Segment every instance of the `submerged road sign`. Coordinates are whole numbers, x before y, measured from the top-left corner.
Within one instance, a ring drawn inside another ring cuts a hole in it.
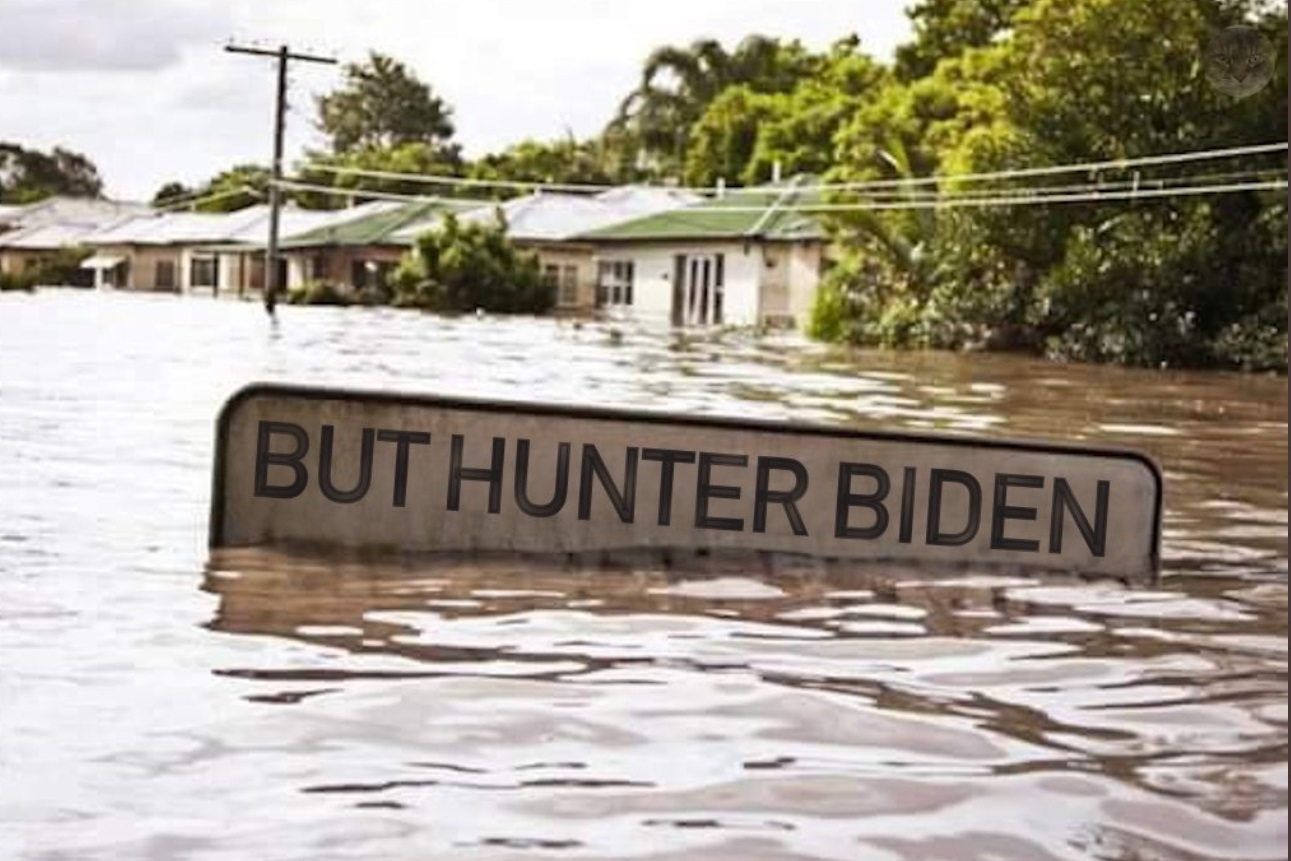
[[[1148,458],[1132,452],[1033,443],[856,431],[840,428],[358,392],[255,384],[233,395],[219,416],[210,537],[211,546],[296,546],[354,551],[584,553],[603,551],[761,551],[843,559],[1014,566],[1117,575],[1153,575],[1158,568],[1162,495],[1161,472]]]

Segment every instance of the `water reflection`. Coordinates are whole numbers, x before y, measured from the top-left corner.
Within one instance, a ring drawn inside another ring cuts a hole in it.
[[[262,683],[256,701],[290,706],[346,696],[356,683],[398,683],[398,694],[362,717],[393,726],[420,707],[415,762],[371,761],[348,780],[314,783],[302,790],[406,809],[438,805],[442,793],[504,793],[516,832],[537,846],[558,822],[606,852],[623,843],[608,834],[634,831],[666,847],[660,828],[707,855],[729,838],[695,841],[694,832],[766,833],[752,844],[730,836],[748,857],[850,857],[839,846],[922,859],[951,833],[967,857],[1078,857],[1097,844],[1164,857],[1275,857],[1270,841],[1236,854],[1248,822],[1276,821],[1287,797],[1275,769],[1286,760],[1285,585],[1244,586],[1240,578],[1213,581],[1207,596],[1048,576],[1042,580],[971,574],[942,580],[917,571],[838,570],[807,562],[764,567],[708,559],[706,570],[648,567],[589,570],[551,564],[451,559],[397,564],[310,562],[259,552],[226,550],[213,559],[203,587],[220,598],[212,629],[308,643],[332,658],[309,666],[247,665],[223,671]]]

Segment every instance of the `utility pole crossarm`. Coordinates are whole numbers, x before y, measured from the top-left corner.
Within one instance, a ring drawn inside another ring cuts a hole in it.
[[[272,57],[279,57],[281,49],[267,49],[230,44],[225,47],[226,52]],[[336,64],[337,60],[333,58],[287,51],[287,59],[328,64]]]
[[[265,306],[270,315],[274,314],[276,297],[279,287],[279,233],[280,229],[282,165],[286,112],[287,68],[290,61],[336,64],[336,59],[291,52],[286,44],[274,50],[230,44],[225,47],[226,52],[259,56],[273,57],[277,59],[277,70],[273,156],[271,167],[269,235],[266,252],[265,269]]]

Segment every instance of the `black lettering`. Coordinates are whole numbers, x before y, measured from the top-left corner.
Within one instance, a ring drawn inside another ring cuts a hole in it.
[[[932,546],[961,546],[971,541],[977,533],[980,523],[981,501],[981,486],[973,476],[963,471],[954,470],[932,469],[930,481],[926,543]],[[969,492],[969,513],[967,525],[959,532],[952,534],[941,532],[941,507],[943,486],[947,481],[962,485]]]
[[[334,438],[335,428],[331,425],[323,425],[320,445],[319,466],[319,485],[322,492],[327,499],[337,503],[350,504],[358,502],[367,494],[371,481],[373,452],[375,441],[375,429],[363,427],[361,435],[361,450],[359,462],[359,476],[356,484],[350,491],[341,491],[333,485],[332,478]]]
[[[997,474],[995,482],[990,549],[995,550],[1009,550],[1031,552],[1038,552],[1041,543],[1037,540],[1023,539],[1011,539],[1004,536],[1005,521],[1009,519],[1032,521],[1037,520],[1037,509],[1028,507],[1012,506],[1007,505],[1007,494],[1010,487],[1027,488],[1043,488],[1044,480],[1042,476],[1009,474]]]
[[[648,448],[642,450],[641,456],[643,460],[661,462],[659,491],[658,526],[669,526],[673,491],[674,468],[677,463],[691,464],[696,461],[696,452],[667,449],[656,449]]]
[[[393,494],[393,507],[406,507],[407,477],[411,445],[428,445],[431,441],[431,434],[424,432],[387,430],[383,429],[377,432],[377,440],[381,442],[394,442],[396,446],[396,453]]]
[[[463,458],[464,436],[454,434],[451,441],[450,458],[450,470],[447,505],[449,511],[460,511],[461,487],[463,481],[482,481],[490,483],[489,492],[488,513],[495,514],[500,513],[504,461],[505,457],[505,439],[501,437],[494,437],[492,443],[492,455],[490,468],[467,468],[462,465]]]
[[[890,480],[887,472],[876,464],[842,462],[839,471],[835,526],[835,538],[871,540],[881,537],[888,525],[889,515],[883,501],[890,490]],[[875,514],[875,523],[868,527],[853,527],[849,525],[850,509],[857,506],[872,509]],[[857,494],[852,491],[852,479],[856,476],[866,476],[875,479],[876,488],[873,494]]]
[[[748,457],[741,455],[701,452],[698,457],[698,473],[695,512],[695,528],[729,531],[742,531],[744,522],[742,518],[731,518],[709,517],[708,506],[710,499],[720,499],[739,500],[742,491],[738,486],[711,485],[711,475],[713,466],[747,467]]]
[[[1085,542],[1095,557],[1103,557],[1105,553],[1110,483],[1105,480],[1097,481],[1095,520],[1093,527],[1075,498],[1068,482],[1062,478],[1057,478],[1055,482],[1050,532],[1049,551],[1052,555],[1061,553],[1065,509],[1070,511]]]
[[[254,490],[255,497],[290,499],[297,497],[306,489],[308,482],[308,473],[302,461],[309,448],[309,438],[304,429],[294,423],[284,422],[260,421],[258,427]],[[292,470],[295,476],[290,485],[269,485],[268,480],[269,466],[286,466]],[[290,453],[270,453],[271,438],[275,433],[292,437],[296,444]]]
[[[589,520],[591,515],[591,495],[593,474],[598,478],[621,521],[629,524],[633,523],[639,449],[635,447],[627,447],[624,483],[622,492],[617,487],[595,445],[584,444],[582,454],[578,519]]]
[[[901,503],[901,516],[899,528],[899,542],[905,544],[911,543],[912,539],[917,471],[915,467],[905,467],[903,471],[903,483]]]
[[[552,498],[549,502],[541,505],[532,502],[527,496],[527,488],[530,448],[531,444],[530,439],[517,439],[516,464],[516,473],[514,487],[515,501],[520,510],[530,516],[538,518],[552,517],[560,512],[567,499],[569,466],[571,453],[571,444],[567,442],[558,443],[555,485]]]
[[[753,533],[766,533],[767,509],[769,504],[773,503],[782,505],[795,536],[808,536],[808,531],[795,503],[807,492],[809,481],[807,470],[799,461],[790,458],[768,457],[758,457],[757,470]],[[787,470],[794,476],[794,485],[790,490],[770,491],[770,475],[773,470]]]

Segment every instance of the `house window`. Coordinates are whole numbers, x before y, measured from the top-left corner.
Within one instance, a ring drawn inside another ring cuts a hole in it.
[[[218,272],[217,259],[213,256],[204,256],[202,257],[194,257],[191,262],[190,271],[190,283],[192,287],[215,288],[217,284]]]
[[[545,264],[543,268],[543,277],[546,282],[557,289],[557,305],[567,307],[578,305],[578,271],[577,266],[571,265]]]
[[[597,304],[603,306],[629,306],[633,304],[634,263],[630,260],[602,260],[598,267]]]
[[[176,279],[176,267],[174,261],[168,260],[160,260],[156,262],[155,271],[155,288],[161,290],[173,290],[177,288]]]

